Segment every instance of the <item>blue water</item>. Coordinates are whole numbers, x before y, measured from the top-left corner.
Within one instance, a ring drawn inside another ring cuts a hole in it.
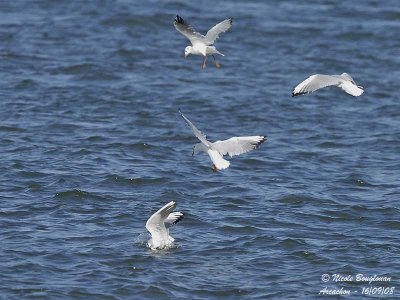
[[[327,298],[318,294],[323,287],[351,289],[351,298],[364,298],[362,287],[395,287],[393,298],[400,298],[400,107],[399,90],[400,68],[400,2],[394,0],[378,1],[127,1],[20,1],[0,3],[0,249],[0,299],[300,299]],[[255,151],[233,158],[229,169],[213,174],[207,155],[190,156],[197,140],[178,113],[178,107],[213,141],[239,135],[267,135],[268,141]],[[221,69],[214,68],[211,59],[205,71],[200,69],[202,57],[183,58],[184,48],[190,43],[172,27],[177,13],[202,33],[226,17],[233,17],[233,28],[218,39],[216,47],[227,56],[219,58]],[[147,232],[144,225],[151,214],[172,199],[187,216],[170,231],[176,242],[176,248],[156,253],[146,248]],[[291,98],[292,88],[313,73],[339,74],[348,72],[366,90],[361,97],[354,98],[336,88],[328,88],[309,95]],[[321,282],[322,274],[359,275],[392,277],[388,283]]]

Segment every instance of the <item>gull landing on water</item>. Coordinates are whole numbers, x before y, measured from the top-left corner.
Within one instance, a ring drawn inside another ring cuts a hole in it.
[[[230,166],[230,162],[224,159],[223,156],[227,154],[231,157],[237,155],[245,153],[255,149],[261,144],[266,141],[266,136],[256,136],[234,137],[226,140],[213,142],[215,143],[207,141],[206,136],[194,126],[192,122],[188,118],[182,114],[181,110],[179,108],[179,112],[183,118],[192,130],[194,134],[202,143],[198,143],[194,146],[192,156],[197,153],[202,151],[208,154],[211,159],[213,163],[212,168],[215,173],[218,170],[226,169]]]
[[[172,212],[176,207],[176,202],[171,201],[160,209],[150,217],[146,223],[146,228],[150,233],[152,238],[147,243],[149,247],[153,250],[160,249],[164,249],[169,247],[173,245],[174,239],[169,234],[169,227],[172,225],[177,223],[183,219],[184,215],[182,212]]]
[[[292,93],[292,97],[308,93],[313,92],[319,89],[329,86],[336,86],[340,88],[350,95],[355,96],[360,96],[364,92],[362,86],[357,86],[353,79],[350,75],[346,73],[342,73],[341,75],[328,75],[316,74],[311,76],[296,86]]]
[[[204,60],[202,65],[202,69],[206,68],[207,56],[210,55],[213,57],[216,67],[220,68],[221,65],[216,61],[214,54],[224,55],[217,50],[213,45],[215,41],[219,36],[219,34],[227,31],[232,25],[232,18],[225,19],[225,20],[217,24],[209,30],[205,36],[199,33],[189,24],[184,21],[181,17],[177,15],[175,19],[174,25],[177,30],[182,34],[188,38],[192,44],[192,46],[187,46],[185,49],[185,58],[190,54],[204,56]]]

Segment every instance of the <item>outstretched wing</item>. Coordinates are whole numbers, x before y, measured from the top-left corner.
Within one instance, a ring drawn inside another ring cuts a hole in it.
[[[329,86],[338,86],[341,82],[340,76],[334,75],[326,75],[316,74],[311,76],[302,82],[298,85],[296,87],[293,91],[292,94],[293,98],[295,96],[304,94],[316,91],[316,90]]]
[[[208,45],[212,45],[219,36],[219,34],[225,32],[231,28],[232,24],[232,18],[229,18],[217,24],[208,31],[205,37],[206,40]]]
[[[214,144],[213,142],[211,147],[222,155],[228,154],[230,157],[248,152],[255,149],[264,142],[266,141],[266,136],[247,136],[245,137],[233,137],[229,139],[222,141],[216,141]]]
[[[192,44],[194,44],[198,42],[203,42],[204,44],[206,39],[205,36],[196,31],[191,25],[186,22],[178,15],[177,15],[174,22],[174,25],[177,30],[178,31],[190,40]]]
[[[353,80],[353,82],[349,81],[344,81],[340,86],[340,88],[350,95],[357,97],[363,94],[364,90],[360,87],[355,84]]]
[[[168,238],[168,233],[167,231],[164,223],[168,216],[172,213],[176,206],[176,204],[173,200],[160,209],[150,217],[146,223],[146,229],[151,233],[152,237],[152,239],[157,240],[167,240]]]
[[[204,135],[201,131],[197,129],[191,121],[185,116],[183,114],[179,108],[179,112],[180,114],[192,130],[194,134],[204,145],[209,146],[210,143],[206,140],[206,135]]]

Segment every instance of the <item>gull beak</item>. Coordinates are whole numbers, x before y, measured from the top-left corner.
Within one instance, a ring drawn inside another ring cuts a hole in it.
[[[188,54],[185,53],[184,56],[185,60],[187,58]]]

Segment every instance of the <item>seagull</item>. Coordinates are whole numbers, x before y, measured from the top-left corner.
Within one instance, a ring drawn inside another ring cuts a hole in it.
[[[228,18],[221,22],[217,24],[209,30],[205,36],[197,32],[191,25],[185,22],[178,14],[175,19],[174,24],[175,28],[182,34],[189,39],[193,46],[187,46],[185,49],[185,58],[190,54],[204,56],[204,60],[202,65],[202,69],[206,68],[207,55],[211,55],[214,59],[215,65],[219,69],[221,65],[216,61],[214,54],[224,55],[217,50],[213,45],[220,33],[226,32],[232,25],[232,18]]]
[[[213,163],[212,168],[213,172],[224,169],[228,168],[230,166],[230,162],[224,159],[223,156],[227,154],[231,157],[237,155],[245,153],[255,149],[261,144],[267,140],[265,136],[255,136],[233,137],[229,139],[221,141],[217,141],[213,143],[208,141],[203,133],[197,129],[194,125],[179,109],[180,114],[192,130],[194,134],[201,142],[196,144],[193,149],[192,156],[197,153],[203,151],[209,155]]]
[[[172,225],[177,223],[183,219],[184,215],[182,212],[172,212],[176,207],[176,202],[172,201],[165,205],[150,217],[146,223],[146,228],[150,233],[152,238],[146,243],[152,250],[163,249],[170,247],[173,244],[174,240],[169,234],[169,230],[168,228]]]
[[[360,96],[364,92],[362,86],[357,86],[355,82],[351,76],[345,72],[340,75],[328,75],[316,74],[311,76],[295,87],[292,93],[292,97],[308,93],[313,92],[319,89],[329,86],[335,86],[339,87],[347,93],[353,96]]]

